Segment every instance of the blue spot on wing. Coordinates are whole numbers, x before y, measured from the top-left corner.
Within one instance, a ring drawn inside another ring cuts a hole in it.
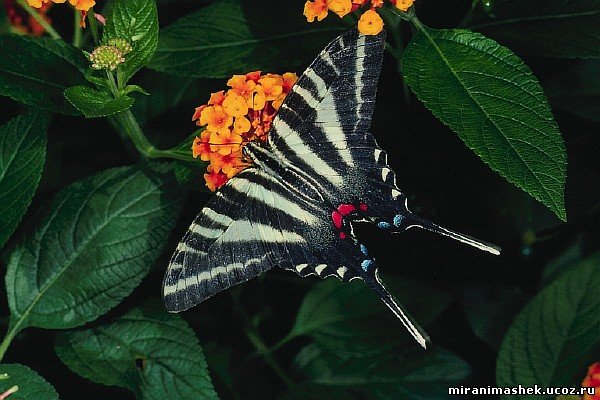
[[[394,226],[399,227],[401,224],[404,218],[402,215],[399,214],[394,217],[393,222]]]
[[[372,267],[374,263],[373,260],[367,259],[361,263],[361,266],[365,272],[368,272]]]
[[[368,251],[366,247],[362,244],[360,244],[360,249],[362,253],[366,256],[368,256]]]
[[[390,223],[383,221],[382,221],[377,224],[378,228],[383,229],[389,229],[391,227]]]

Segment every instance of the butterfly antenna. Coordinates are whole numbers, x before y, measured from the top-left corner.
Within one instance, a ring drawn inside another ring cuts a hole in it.
[[[501,251],[501,247],[474,238],[464,234],[456,232],[438,225],[432,222],[422,218],[408,211],[397,215],[394,220],[394,226],[398,228],[395,232],[401,232],[414,227],[418,227],[450,238],[495,255],[499,255]]]
[[[425,332],[393,297],[385,287],[379,277],[378,270],[374,269],[374,274],[368,274],[365,280],[369,285],[379,296],[385,304],[400,320],[405,327],[414,338],[423,348],[427,349],[427,344],[430,340],[428,335]]]

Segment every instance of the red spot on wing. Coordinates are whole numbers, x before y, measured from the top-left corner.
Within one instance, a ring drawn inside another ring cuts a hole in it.
[[[340,232],[339,235],[340,239],[344,240],[346,237],[346,233],[342,232]]]
[[[341,215],[345,216],[356,210],[356,207],[352,204],[341,204],[338,206],[338,210]]]
[[[367,211],[368,209],[368,205],[364,203],[360,203],[359,207],[361,211]]]
[[[336,211],[333,211],[331,215],[332,220],[335,227],[339,229],[341,229],[343,222],[343,216],[340,212]]]

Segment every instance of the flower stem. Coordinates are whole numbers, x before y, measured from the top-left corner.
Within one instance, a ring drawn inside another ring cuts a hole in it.
[[[82,44],[82,37],[81,18],[81,14],[78,10],[74,9],[73,8],[74,14],[73,40],[72,43],[74,47],[80,48]]]
[[[19,5],[39,23],[53,39],[63,39],[46,20],[33,8],[28,4],[26,0],[16,0]]]
[[[98,27],[95,14],[93,8],[90,8],[87,14],[88,21],[95,45],[99,45],[99,38]]]

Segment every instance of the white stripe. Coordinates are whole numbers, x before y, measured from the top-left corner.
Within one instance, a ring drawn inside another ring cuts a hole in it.
[[[233,222],[233,220],[229,217],[223,214],[220,214],[213,210],[209,208],[203,208],[201,212],[206,217],[212,220],[213,221],[225,226],[227,226]]]
[[[178,251],[183,252],[198,253],[202,253],[202,252],[191,247],[187,245],[188,244],[183,241],[179,243],[176,249]]]
[[[319,276],[327,267],[327,265],[323,264],[321,264],[315,267],[315,271]]]
[[[291,150],[307,164],[318,175],[322,176],[331,182],[336,185],[340,185],[343,181],[342,177],[317,155],[314,152],[299,136],[295,131],[291,129],[287,123],[280,118],[276,127],[275,128],[280,135],[281,138]]]
[[[385,182],[387,178],[387,177],[391,171],[389,168],[383,168],[381,171],[382,180]]]
[[[267,243],[279,243],[283,241],[290,243],[306,243],[305,239],[301,236],[294,232],[276,229],[271,226],[245,220],[238,220],[231,224],[226,233],[218,240],[222,243],[245,242],[254,241],[258,239]]]
[[[238,176],[236,179],[231,181],[232,187],[241,192],[243,185],[256,185],[258,194],[253,191],[246,193],[247,196],[260,201],[268,205],[269,206],[281,211],[290,216],[301,221],[313,224],[319,220],[316,217],[302,208],[296,203],[284,197],[275,191],[269,190],[246,179]],[[265,174],[261,175],[274,182],[276,182],[272,176]],[[273,199],[267,200],[267,195]]]
[[[355,93],[357,106],[356,110],[357,122],[360,121],[361,115],[361,107],[362,101],[361,94],[361,90],[360,90],[363,86],[363,79],[364,71],[363,67],[365,55],[365,35],[359,35],[357,46],[356,62],[355,69],[356,73],[355,78]]]
[[[205,227],[198,224],[192,224],[190,227],[190,231],[198,235],[202,236],[206,238],[212,239],[220,237],[224,232],[224,230],[222,229],[214,229]]]
[[[164,296],[170,295],[178,291],[187,289],[189,287],[200,283],[201,282],[215,278],[218,274],[226,274],[231,271],[244,269],[253,264],[263,262],[267,255],[266,253],[263,257],[253,258],[248,260],[244,263],[235,263],[224,266],[219,266],[207,271],[204,271],[197,275],[181,279],[174,284],[164,286],[163,291]]]
[[[307,264],[299,264],[295,266],[296,271],[299,273],[300,273],[309,265]]]
[[[353,166],[353,162],[351,154],[347,147],[346,137],[343,131],[341,122],[337,113],[332,95],[328,94],[322,101],[318,108],[317,107],[316,123],[320,123],[326,137],[329,142],[335,142],[335,146],[342,160],[349,166]]]

